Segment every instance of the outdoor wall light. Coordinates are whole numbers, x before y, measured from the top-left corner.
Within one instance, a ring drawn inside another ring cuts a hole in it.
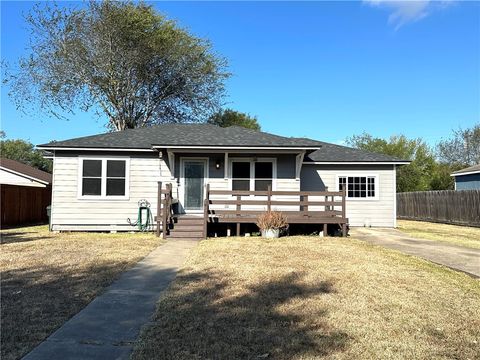
[[[220,169],[221,165],[220,161],[218,160],[217,159],[215,166],[216,169]]]

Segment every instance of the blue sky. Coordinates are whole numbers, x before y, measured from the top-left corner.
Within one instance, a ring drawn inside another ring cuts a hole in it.
[[[210,39],[216,51],[227,58],[233,76],[227,83],[228,107],[258,116],[263,130],[286,136],[304,136],[340,144],[346,137],[366,131],[380,138],[398,134],[422,138],[431,144],[450,135],[452,129],[471,127],[480,121],[480,2],[408,2],[373,0],[361,2],[158,2],[153,5],[196,35]],[[41,114],[25,115],[17,111],[7,95],[7,89],[1,88],[1,127],[9,138],[24,138],[36,144],[104,132],[104,120],[79,112],[68,121],[53,119]],[[1,57],[13,63],[23,52],[29,38],[21,15],[34,4],[29,2],[7,2],[1,1]]]

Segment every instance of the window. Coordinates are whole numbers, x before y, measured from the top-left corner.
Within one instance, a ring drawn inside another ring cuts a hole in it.
[[[265,162],[254,162],[255,184],[255,191],[267,191],[269,185],[272,186],[273,170],[273,162]]]
[[[363,198],[367,199],[376,197],[376,176],[339,176],[338,179],[338,186],[339,192],[346,188],[347,198]]]
[[[268,160],[262,159],[258,161],[248,160],[236,160],[231,162],[232,166],[231,170],[232,176],[232,190],[247,191],[267,191],[269,185],[273,187],[274,169],[274,160]]]
[[[106,195],[109,196],[124,196],[125,194],[126,165],[125,160],[107,160],[107,172]]]
[[[83,163],[82,188],[82,196],[89,195],[100,196],[101,194],[102,163],[102,160],[84,160]]]
[[[94,159],[80,158],[81,179],[80,182],[81,186],[79,190],[79,197],[86,198],[126,198],[128,194],[127,174],[128,172],[128,159]]]
[[[232,163],[232,190],[247,191],[250,189],[250,162],[243,162],[237,161]]]

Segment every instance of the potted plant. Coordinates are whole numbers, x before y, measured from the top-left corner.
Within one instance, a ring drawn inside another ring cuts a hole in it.
[[[281,212],[272,211],[268,211],[258,216],[256,225],[258,226],[261,231],[263,237],[268,238],[278,238],[280,233],[281,229],[289,225],[286,218]]]

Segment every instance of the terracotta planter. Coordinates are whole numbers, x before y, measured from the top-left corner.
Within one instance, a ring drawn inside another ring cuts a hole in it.
[[[278,229],[266,229],[261,231],[262,235],[262,236],[266,238],[278,238],[280,233],[280,230]]]

